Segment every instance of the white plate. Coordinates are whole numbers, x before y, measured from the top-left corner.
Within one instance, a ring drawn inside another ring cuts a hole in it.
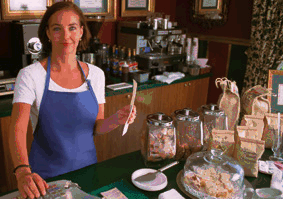
[[[263,199],[265,198],[270,199],[278,199],[282,198],[282,192],[280,190],[272,188],[262,188],[260,189],[256,189],[255,192],[254,199]]]
[[[135,171],[132,175],[131,178],[134,185],[143,190],[148,191],[158,191],[164,189],[167,185],[168,183],[166,175],[162,173],[158,173],[157,178],[156,176],[155,180],[148,182],[140,182],[133,180],[140,176],[146,174],[150,172],[154,172],[156,171],[155,169],[145,168],[144,169],[140,169]]]

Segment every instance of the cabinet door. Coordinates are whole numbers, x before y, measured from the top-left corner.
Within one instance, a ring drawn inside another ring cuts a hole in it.
[[[195,81],[190,81],[188,82],[180,83],[166,86],[162,87],[162,90],[159,103],[161,103],[160,111],[168,115],[172,115],[172,114],[175,110],[182,109],[188,107],[188,108],[192,108],[192,94],[193,88],[195,84]]]
[[[194,80],[194,82],[193,86],[192,86],[189,94],[191,103],[191,108],[195,111],[197,111],[198,108],[207,103],[207,99],[209,84],[209,77],[207,78],[196,80]]]
[[[115,157],[125,152],[125,148],[127,147],[129,137],[129,133],[122,137],[123,126],[122,125],[117,128],[111,132],[100,135],[94,137],[94,141],[96,146],[97,156],[99,162],[110,158]],[[131,94],[124,94],[122,95],[113,96],[109,97],[106,97],[105,112],[105,118],[107,118],[118,111],[119,109],[128,104],[130,104],[131,96]],[[131,125],[129,125],[128,132],[131,128]]]
[[[94,139],[96,145],[98,161],[101,161],[124,154],[135,151],[140,150],[140,139],[142,130],[145,129],[147,115],[158,111],[160,106],[160,98],[161,88],[155,88],[136,92],[136,97],[135,104],[137,111],[137,116],[133,124],[129,125],[127,134],[122,137],[123,125],[112,131],[103,135],[95,136]],[[132,93],[121,95],[106,97],[105,111],[105,118],[109,117],[121,108],[126,105],[130,104]]]

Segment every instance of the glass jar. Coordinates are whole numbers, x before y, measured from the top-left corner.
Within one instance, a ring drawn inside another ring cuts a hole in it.
[[[203,125],[204,144],[204,148],[206,149],[209,138],[212,131],[212,129],[223,130],[228,130],[228,119],[226,115],[225,114],[224,110],[220,109],[217,105],[213,104],[208,104],[210,105],[204,105],[200,107],[199,111]]]
[[[176,128],[177,140],[177,148],[176,159],[181,160],[186,160],[188,156],[194,153],[202,150],[203,142],[203,131],[202,122],[200,119],[200,115],[196,112],[192,111],[192,109],[188,108],[183,108],[185,109],[176,110],[173,114],[174,124]]]
[[[173,123],[173,119],[169,116],[168,116],[163,113],[154,113],[156,114],[151,114],[147,116],[146,122],[147,126],[145,130],[142,135],[141,150],[145,163],[146,167],[160,167],[165,165],[169,163],[174,160],[176,153],[176,137],[175,128]]]
[[[190,194],[198,198],[221,198],[242,199],[245,193],[244,176],[244,171],[241,165],[234,159],[224,155],[222,151],[216,149],[209,151],[203,151],[192,154],[186,161],[181,179],[181,181],[186,191]]]

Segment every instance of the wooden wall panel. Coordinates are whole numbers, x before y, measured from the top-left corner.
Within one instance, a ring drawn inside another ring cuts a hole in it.
[[[207,103],[217,103],[219,96],[222,92],[221,88],[216,88],[215,83],[215,79],[218,78],[226,77],[227,71],[227,66],[229,54],[229,44],[214,42],[209,42],[208,47],[209,48],[208,55],[208,65],[212,65],[212,70],[210,71],[214,74],[213,75],[210,79],[209,84],[210,85],[208,93],[208,98]]]

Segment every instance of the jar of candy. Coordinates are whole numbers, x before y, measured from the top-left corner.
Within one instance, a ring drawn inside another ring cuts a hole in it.
[[[183,108],[185,109],[176,110],[173,114],[174,124],[176,128],[177,140],[177,150],[176,159],[181,160],[186,160],[191,154],[202,150],[203,142],[203,131],[202,122],[200,119],[200,115],[196,112],[189,108]]]
[[[212,129],[223,130],[228,130],[228,119],[224,111],[215,104],[207,104],[209,105],[204,105],[200,107],[199,111],[203,125],[204,144],[204,148],[207,149],[207,145]]]
[[[142,134],[141,145],[142,145],[141,150],[145,163],[146,167],[160,167],[165,165],[173,161],[175,157],[176,153],[176,134],[174,125],[172,117],[160,112],[148,115],[146,119],[146,127],[145,132],[144,130]]]

